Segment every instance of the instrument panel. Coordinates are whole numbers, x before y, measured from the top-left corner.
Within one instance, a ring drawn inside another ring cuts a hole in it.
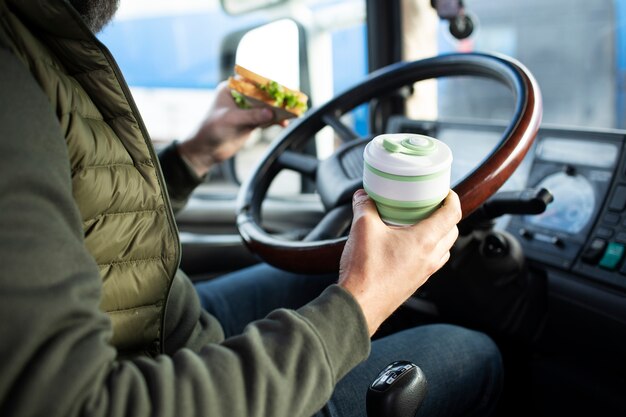
[[[626,131],[617,131],[543,127],[539,130],[535,143],[518,169],[500,190],[522,190],[526,188],[546,188],[553,194],[554,200],[543,214],[537,215],[506,216],[498,220],[496,226],[518,237],[527,259],[564,270],[626,292],[626,165],[624,153]],[[435,137],[447,143],[453,151],[452,184],[458,183],[495,149],[506,126],[495,124],[481,124],[445,121],[418,121],[395,117],[389,124],[389,131],[421,133]]]

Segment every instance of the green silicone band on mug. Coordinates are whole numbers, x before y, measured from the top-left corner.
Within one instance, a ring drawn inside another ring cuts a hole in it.
[[[376,205],[380,215],[383,220],[391,223],[408,224],[413,224],[429,216],[438,208],[438,204],[418,209],[400,209],[388,206],[378,203]]]
[[[439,204],[446,197],[447,193],[441,196],[430,199],[411,201],[407,201],[395,200],[383,197],[373,192],[364,183],[364,188],[367,193],[376,203],[380,203],[390,207],[395,207],[405,209],[418,209],[435,205]]]
[[[376,175],[388,179],[398,181],[406,182],[410,182],[425,181],[434,179],[439,177],[445,174],[447,170],[445,169],[431,174],[416,176],[404,176],[387,173],[377,169],[373,167],[366,162],[364,164],[367,169]]]

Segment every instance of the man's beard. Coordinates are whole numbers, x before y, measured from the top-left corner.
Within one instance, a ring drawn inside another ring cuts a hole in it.
[[[119,6],[119,0],[69,0],[69,3],[76,9],[83,19],[86,24],[94,33],[98,33],[103,27],[111,21]]]

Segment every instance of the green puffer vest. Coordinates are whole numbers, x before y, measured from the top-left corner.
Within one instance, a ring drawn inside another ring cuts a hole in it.
[[[66,139],[70,159],[73,194],[82,216],[85,245],[98,264],[103,282],[101,308],[109,314],[113,325],[113,343],[120,351],[158,353],[161,348],[163,312],[170,285],[180,260],[180,243],[161,172],[147,133],[117,66],[108,52],[88,30],[72,7],[64,0],[0,0],[0,43],[12,50],[28,68],[50,100]]]

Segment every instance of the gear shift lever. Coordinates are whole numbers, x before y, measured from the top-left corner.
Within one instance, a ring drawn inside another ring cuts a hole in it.
[[[366,400],[367,417],[414,417],[426,394],[427,388],[426,378],[419,366],[407,361],[395,361],[382,370],[368,389]]]

